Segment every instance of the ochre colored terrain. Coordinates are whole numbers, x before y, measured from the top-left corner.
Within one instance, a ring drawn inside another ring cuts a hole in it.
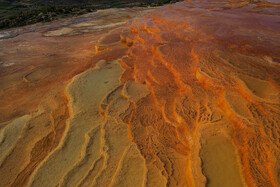
[[[202,0],[182,2],[157,8],[109,9],[71,19],[62,20],[46,24],[39,24],[9,31],[1,35],[0,52],[0,186],[142,186],[271,186],[280,186],[280,24],[279,5],[274,1]]]

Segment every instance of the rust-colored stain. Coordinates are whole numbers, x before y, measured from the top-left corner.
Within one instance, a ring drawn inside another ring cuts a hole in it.
[[[194,1],[190,0],[157,8],[110,9],[87,15],[88,20],[80,22],[73,22],[74,18],[48,24],[35,26],[35,32],[26,32],[30,26],[26,26],[18,35],[0,41],[0,89],[0,149],[3,153],[0,158],[0,186],[92,186],[219,186],[223,184],[231,186],[280,186],[280,63],[280,25],[279,4],[272,0],[262,1],[215,0]],[[23,116],[29,116],[28,120],[21,124],[17,120]]]

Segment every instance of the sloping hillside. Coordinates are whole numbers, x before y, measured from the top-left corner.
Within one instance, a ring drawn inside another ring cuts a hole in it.
[[[122,0],[118,1],[110,0],[104,0],[100,1],[96,0],[0,0],[0,29],[26,25],[35,23],[40,22],[46,22],[61,18],[75,16],[83,14],[94,11],[98,9],[115,8],[127,7],[142,6],[160,6],[164,4],[177,2],[181,0]]]

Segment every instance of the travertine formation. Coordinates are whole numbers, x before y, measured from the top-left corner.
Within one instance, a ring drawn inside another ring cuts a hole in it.
[[[57,21],[50,24],[36,25],[9,31],[9,38],[1,40],[0,104],[0,186],[181,186],[280,186],[280,25],[279,5],[276,1],[203,0],[201,1],[186,1],[154,9],[149,8],[119,9],[105,10],[73,19]]]

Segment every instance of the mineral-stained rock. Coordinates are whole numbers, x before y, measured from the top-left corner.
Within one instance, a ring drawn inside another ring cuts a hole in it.
[[[78,22],[73,19],[57,21],[51,24],[28,26],[18,32],[18,36],[0,41],[1,45],[0,94],[0,168],[1,186],[206,186],[280,186],[280,63],[280,25],[279,4],[274,1],[209,0],[197,1],[190,0],[154,9],[142,9],[138,8],[105,10],[90,15]],[[29,27],[34,27],[35,32],[28,32]]]

